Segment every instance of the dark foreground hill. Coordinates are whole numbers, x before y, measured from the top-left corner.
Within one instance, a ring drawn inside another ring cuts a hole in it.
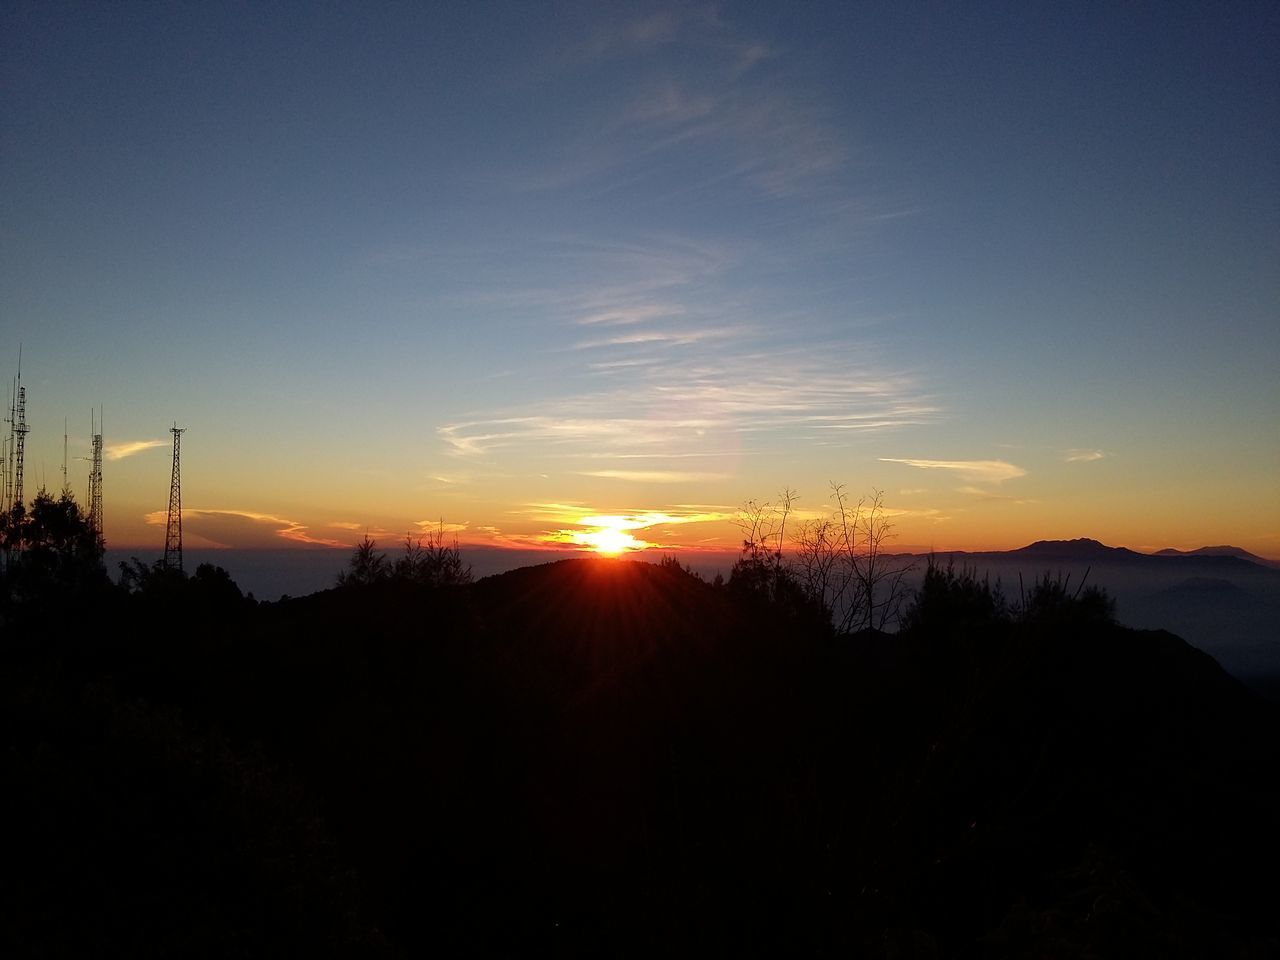
[[[420,591],[383,584],[254,607],[228,595],[145,604],[136,597],[97,614],[122,633],[5,634],[0,706],[11,839],[0,874],[0,934],[5,954],[257,955],[359,953],[470,955],[772,954],[889,956],[1275,956],[1271,874],[1280,848],[1277,715],[1202,654],[1173,636],[1095,622],[987,623],[932,618],[902,636],[836,637],[667,565],[572,560],[510,572],[457,590]]]

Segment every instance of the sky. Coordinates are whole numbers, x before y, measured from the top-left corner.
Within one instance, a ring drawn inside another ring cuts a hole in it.
[[[1011,549],[1039,539],[1090,537],[1139,550],[1227,543],[1280,559],[1280,6],[1233,4],[110,3],[4,3],[0,20],[0,380],[21,372],[27,395],[26,493],[62,486],[64,421],[69,485],[84,500],[92,408],[104,414],[104,527],[109,547],[163,551],[174,425],[179,426],[186,547],[338,546],[440,529],[465,543],[516,548],[646,543],[665,552],[735,550],[739,507],[794,490],[799,521],[830,509],[832,482],[856,497],[880,490],[900,549]]]

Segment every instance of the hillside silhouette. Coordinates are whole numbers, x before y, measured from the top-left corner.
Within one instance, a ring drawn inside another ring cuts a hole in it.
[[[965,565],[1000,583],[1008,594],[1017,599],[1021,588],[1047,571],[1070,582],[1073,589],[1083,583],[1102,586],[1116,602],[1116,618],[1128,626],[1149,629],[1167,628],[1214,657],[1231,674],[1275,699],[1280,685],[1280,570],[1270,563],[1233,547],[1212,547],[1190,552],[1162,551],[1152,555],[1110,546],[1088,538],[1066,541],[1039,541],[1017,550],[973,553],[957,552],[944,555],[948,562]]]
[[[388,578],[265,605],[244,598],[223,570],[167,579],[139,565],[132,588],[36,621],[9,607],[2,642],[4,783],[18,839],[0,871],[0,936],[7,956],[102,953],[483,955],[848,954],[867,956],[1265,956],[1279,949],[1267,876],[1280,852],[1277,715],[1205,655],[1168,633],[1131,631],[1048,587],[1033,613],[1011,615],[972,574],[932,566],[899,634],[836,635],[793,604],[700,579],[675,563],[572,559],[451,586]]]
[[[1229,545],[1218,545],[1201,547],[1191,550],[1179,550],[1171,548],[1166,548],[1155,552],[1154,556],[1211,557],[1233,557],[1265,566],[1280,567],[1280,563],[1259,556],[1241,548]]]

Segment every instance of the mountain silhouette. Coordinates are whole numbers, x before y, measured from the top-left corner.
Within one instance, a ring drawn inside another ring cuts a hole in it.
[[[1094,539],[1084,538],[1071,540],[1049,540],[1037,541],[1024,547],[1002,553],[1039,559],[1059,559],[1086,560],[1105,559],[1110,561],[1123,560],[1142,555],[1123,547],[1110,547]]]
[[[1254,554],[1242,548],[1228,545],[1208,546],[1185,551],[1167,548],[1155,552],[1153,556],[1202,557],[1232,557],[1244,560],[1264,566],[1275,568],[1280,568],[1280,562],[1269,560]]]
[[[1207,547],[1192,551],[1162,550],[1148,554],[1121,547],[1112,547],[1090,537],[1068,540],[1041,540],[1013,550],[995,551],[949,551],[944,556],[1027,561],[1039,563],[1089,563],[1144,566],[1153,570],[1181,570],[1185,576],[1186,567],[1169,566],[1171,560],[1204,563],[1224,569],[1248,570],[1251,566],[1275,571],[1280,565],[1236,547]]]
[[[673,563],[570,559],[445,588],[386,581],[256,605],[229,590],[202,593],[198,617],[140,595],[97,616],[114,629],[90,643],[82,630],[1,647],[4,779],[18,838],[0,871],[0,930],[6,955],[109,952],[367,953],[473,955],[1015,955],[1261,956],[1277,950],[1269,886],[1256,883],[1280,854],[1280,729],[1274,709],[1172,633],[1130,630],[1102,620],[931,617],[905,633],[833,637],[787,607],[703,581]]]

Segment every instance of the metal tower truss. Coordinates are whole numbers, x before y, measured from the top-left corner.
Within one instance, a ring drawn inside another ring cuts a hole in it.
[[[15,442],[13,457],[14,463],[12,503],[16,506],[23,503],[24,463],[24,453],[25,439],[28,429],[25,418],[26,391],[19,381],[16,393],[13,426],[12,426]]]
[[[102,465],[103,441],[102,426],[100,422],[91,426],[92,436],[92,457],[89,481],[88,508],[89,527],[93,530],[99,549],[104,546],[102,503]],[[91,412],[91,425],[93,420]]]
[[[183,568],[182,547],[181,492],[180,475],[180,437],[186,428],[176,428],[176,422],[170,431],[173,435],[173,459],[163,567],[181,572]]]

